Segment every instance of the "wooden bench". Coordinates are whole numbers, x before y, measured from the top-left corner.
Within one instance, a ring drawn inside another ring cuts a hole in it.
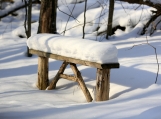
[[[50,58],[63,61],[63,62],[59,70],[56,75],[51,82],[47,88],[47,90],[55,89],[57,83],[60,78],[68,79],[69,80],[78,82],[78,83],[82,90],[85,96],[87,101],[90,102],[93,100],[91,95],[86,86],[80,72],[77,67],[76,64],[78,64],[92,67],[97,68],[96,83],[95,94],[96,92],[96,101],[104,101],[109,99],[110,80],[110,69],[115,68],[119,68],[119,63],[107,63],[103,64],[95,62],[87,61],[64,56],[59,55],[37,50],[31,49],[29,51],[30,54],[34,54],[39,56],[38,67],[38,85],[42,85],[48,81],[48,79],[46,79],[48,76],[48,58]],[[64,74],[64,71],[68,64],[69,64],[75,76]]]

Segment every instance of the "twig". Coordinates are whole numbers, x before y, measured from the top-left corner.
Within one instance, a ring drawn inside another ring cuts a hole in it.
[[[74,9],[75,9],[76,3],[75,3],[70,15],[68,18],[67,22],[65,27],[64,34],[65,35],[66,28],[68,23],[70,19]],[[76,1],[77,3],[77,0]]]
[[[99,3],[102,8],[101,11],[99,18],[98,24],[99,23],[100,23],[101,14],[102,14],[104,8],[103,5],[101,5],[101,4],[98,0],[97,2]],[[96,35],[96,42],[97,40],[98,35]],[[97,29],[97,34],[98,34],[98,30]],[[99,24],[98,27],[99,29]]]
[[[77,21],[80,22],[72,15],[70,15],[59,9],[61,8],[57,7],[59,11],[71,17]]]
[[[88,22],[85,23],[88,24],[89,22],[89,24],[93,21],[104,16],[105,14],[105,13],[101,15],[101,16],[94,19]],[[66,29],[66,31],[69,30],[70,30],[76,27],[83,25],[84,23],[83,24],[79,24],[70,28]],[[59,34],[62,34],[64,31],[63,31]],[[102,24],[100,23],[94,23],[97,24]]]
[[[134,45],[129,49],[135,48],[133,47],[141,45],[146,44],[153,48],[155,52],[156,59],[157,63],[157,70],[155,83],[157,83],[159,71],[159,64],[157,52],[156,47],[155,47],[148,42],[147,33],[146,36],[146,43],[138,44],[139,45]]]
[[[157,64],[157,73],[155,83],[156,83],[158,79],[159,67],[158,57],[157,54],[156,47],[155,47],[148,42],[147,33],[146,35],[146,40],[148,45],[152,47],[155,51],[155,53]]]

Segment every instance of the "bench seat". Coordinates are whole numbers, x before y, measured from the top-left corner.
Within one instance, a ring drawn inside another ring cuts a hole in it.
[[[96,76],[95,96],[95,100],[98,101],[104,101],[109,99],[110,79],[110,69],[115,68],[119,68],[119,65],[117,57],[117,51],[116,47],[111,44],[105,42],[101,42],[93,41],[85,39],[81,39],[73,37],[69,37],[52,34],[37,34],[32,36],[28,39],[27,44],[29,48],[29,53],[32,54],[38,55],[38,80],[37,87],[41,90],[48,90],[55,89],[57,83],[60,78],[68,79],[69,80],[78,82],[78,83],[82,90],[86,98],[87,102],[91,102],[93,99],[91,95],[86,86],[80,71],[78,69],[76,64],[84,65],[93,67],[97,69]],[[61,66],[56,75],[49,84],[48,75],[48,58],[50,58],[63,61],[62,65]],[[63,74],[65,69],[69,64],[75,76],[64,74]]]

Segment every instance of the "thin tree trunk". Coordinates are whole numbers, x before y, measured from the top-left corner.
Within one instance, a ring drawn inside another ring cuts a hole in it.
[[[85,31],[86,19],[86,14],[87,4],[87,0],[85,0],[85,4],[84,15],[84,19],[83,32],[83,38],[82,36],[83,40],[85,36]]]
[[[27,13],[28,11],[27,16],[27,26],[28,26],[26,30],[27,40],[31,35],[31,26],[32,12],[32,0],[27,1],[29,2],[28,5],[28,9]],[[27,46],[27,56],[30,57],[33,55],[29,53],[29,49]],[[25,23],[25,25],[26,25],[26,24]]]
[[[109,0],[109,12],[108,19],[107,32],[106,38],[107,40],[109,35],[110,37],[112,34],[112,28],[113,18],[114,4],[115,0]]]

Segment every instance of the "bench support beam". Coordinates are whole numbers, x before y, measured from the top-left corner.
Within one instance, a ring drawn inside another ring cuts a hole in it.
[[[96,84],[96,101],[102,101],[109,100],[109,96],[110,84],[110,69],[97,69],[97,73]]]
[[[80,72],[77,68],[76,64],[72,63],[70,63],[70,66],[74,73],[78,83],[82,90],[86,98],[87,102],[91,102],[93,100],[91,95],[90,94],[90,93],[85,84],[82,77]]]
[[[47,89],[47,90],[51,90],[56,88],[56,85],[58,81],[60,78],[64,78],[70,80],[78,82],[78,83],[82,90],[86,98],[87,102],[91,102],[93,100],[91,95],[90,94],[90,93],[85,84],[82,77],[80,72],[77,67],[76,64],[72,63],[70,63],[70,66],[72,70],[75,75],[76,76],[72,76],[64,74],[63,74],[65,69],[69,63],[68,63],[64,61],[55,77],[53,78],[50,84]]]
[[[44,90],[48,87],[49,83],[48,76],[48,58],[44,57],[40,57],[42,56],[38,57],[38,79],[37,86],[40,90]]]
[[[68,63],[64,61],[59,70],[54,78],[51,82],[47,89],[50,90],[57,88],[56,87],[56,85],[59,79],[60,79],[60,75],[64,73],[62,72],[64,72],[66,67],[67,67]]]

